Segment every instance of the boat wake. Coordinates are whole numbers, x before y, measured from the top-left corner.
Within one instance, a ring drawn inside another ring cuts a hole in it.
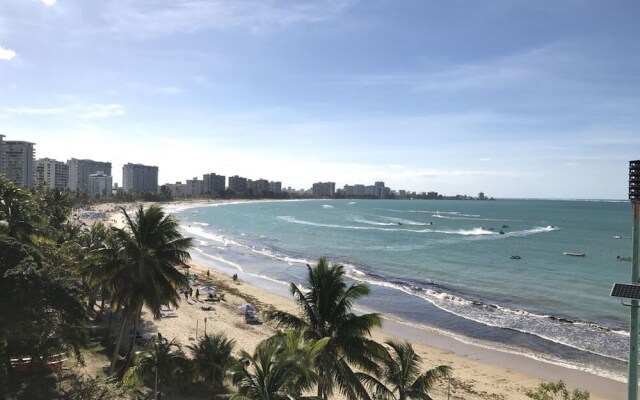
[[[372,225],[391,226],[396,226],[395,228],[387,227],[361,226],[330,224],[301,220],[291,216],[278,216],[277,218],[286,222],[290,223],[320,227],[329,228],[357,230],[395,231],[422,234],[429,233],[468,236],[481,236],[500,237],[502,238],[516,236],[525,236],[540,233],[550,232],[559,229],[553,226],[539,227],[535,227],[527,230],[507,232],[502,235],[498,232],[479,227],[468,229],[449,230],[431,229],[411,229],[403,228],[397,223],[387,223],[365,220],[358,220],[354,221]]]

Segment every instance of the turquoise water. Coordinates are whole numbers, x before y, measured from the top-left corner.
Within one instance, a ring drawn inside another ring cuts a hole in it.
[[[174,210],[187,234],[195,238],[200,256],[221,262],[244,273],[280,282],[303,282],[307,264],[321,256],[346,265],[350,279],[369,283],[373,295],[363,305],[404,322],[449,332],[463,338],[586,369],[594,369],[605,375],[621,375],[628,352],[628,309],[609,296],[612,282],[629,282],[631,262],[618,261],[615,257],[631,255],[631,212],[628,202],[514,200],[476,201],[313,200],[228,204],[219,206],[179,207]],[[564,252],[585,253],[585,257],[565,256]]]

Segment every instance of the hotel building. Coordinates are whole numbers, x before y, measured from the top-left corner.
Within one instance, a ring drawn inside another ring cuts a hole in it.
[[[65,189],[68,187],[69,179],[69,166],[63,162],[48,158],[44,158],[37,160],[36,165],[37,185],[43,184],[50,189]]]
[[[128,163],[123,166],[123,187],[126,192],[140,193],[157,192],[158,188],[158,166],[150,166]]]
[[[110,197],[112,193],[112,176],[104,173],[103,171],[99,171],[94,174],[90,174],[88,178],[88,194],[90,198],[94,198],[100,196]]]
[[[73,158],[66,161],[69,168],[69,179],[68,188],[74,192],[89,192],[89,175],[101,172],[106,175],[111,175],[112,171],[112,166],[110,162],[103,162],[86,159],[77,159]]]
[[[35,166],[35,154],[34,143],[23,141],[2,141],[2,162],[1,169],[4,175],[16,184],[20,186],[31,187],[35,186],[36,173]]]
[[[209,174],[204,174],[203,178],[204,184],[204,193],[211,195],[222,195],[225,191],[225,186],[226,176],[218,175],[214,173]]]
[[[235,193],[240,194],[245,193],[247,190],[247,178],[241,177],[240,176],[237,175],[229,177],[229,190]]]
[[[313,184],[312,189],[312,195],[320,197],[335,196],[335,182],[319,182]]]

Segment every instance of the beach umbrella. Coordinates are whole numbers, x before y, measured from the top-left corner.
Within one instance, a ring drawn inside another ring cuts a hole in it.
[[[239,307],[239,310],[243,312],[255,312],[256,310],[256,309],[253,305],[249,304],[246,304]]]
[[[211,293],[215,291],[216,289],[215,287],[211,286],[204,286],[200,288],[200,292],[203,293]]]

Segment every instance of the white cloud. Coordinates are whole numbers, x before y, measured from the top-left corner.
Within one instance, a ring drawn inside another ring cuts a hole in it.
[[[0,46],[0,60],[12,60],[16,55],[15,51]]]
[[[56,0],[41,0],[43,4],[45,4],[47,6],[53,6],[56,2]]]
[[[272,28],[299,24],[318,23],[336,18],[342,11],[350,6],[352,0],[337,0],[278,2],[255,0],[222,1],[218,0],[193,0],[186,2],[168,2],[161,6],[155,0],[142,0],[134,2],[120,0],[110,2],[103,17],[107,22],[113,34],[131,39],[132,37],[145,39],[169,34],[197,32],[208,29],[217,29],[238,28],[254,32],[263,31]]]
[[[123,106],[119,104],[73,104],[73,105],[58,107],[44,107],[40,108],[34,107],[12,107],[0,109],[0,116],[26,115],[33,116],[66,116],[87,119],[105,118],[124,115],[125,111]]]

